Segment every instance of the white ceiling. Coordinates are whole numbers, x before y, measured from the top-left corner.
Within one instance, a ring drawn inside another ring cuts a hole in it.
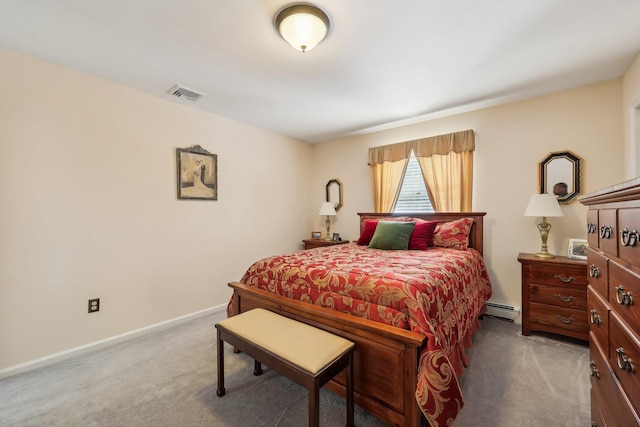
[[[348,135],[538,95],[622,76],[640,52],[640,0],[318,0],[314,3],[326,10],[333,23],[328,37],[312,51],[303,54],[290,47],[275,31],[272,20],[277,10],[290,2],[281,0],[0,0],[0,46],[20,51],[164,98],[315,144]],[[176,83],[208,95],[195,102],[179,100],[166,93]]]

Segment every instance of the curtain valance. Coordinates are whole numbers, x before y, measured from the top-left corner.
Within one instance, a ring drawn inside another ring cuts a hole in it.
[[[370,148],[368,163],[370,165],[381,164],[385,162],[394,162],[408,158],[412,149],[417,157],[430,157],[433,155],[445,155],[451,152],[461,153],[467,151],[475,151],[475,135],[473,129],[464,131],[424,138],[388,145]]]

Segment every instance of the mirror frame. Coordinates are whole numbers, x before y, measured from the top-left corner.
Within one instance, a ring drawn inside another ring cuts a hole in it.
[[[555,160],[563,159],[569,161],[572,166],[571,176],[573,180],[573,190],[564,196],[556,198],[559,203],[568,203],[575,199],[581,192],[582,185],[581,180],[582,159],[580,157],[569,151],[564,151],[560,152],[552,152],[544,159],[539,164],[540,188],[540,194],[544,194],[547,193],[548,179],[547,167]]]
[[[338,196],[339,200],[334,206],[336,213],[343,205],[343,186],[340,180],[336,179],[332,179],[328,181],[325,187],[326,195],[326,201],[330,203],[330,192],[331,186],[336,185],[338,186]]]

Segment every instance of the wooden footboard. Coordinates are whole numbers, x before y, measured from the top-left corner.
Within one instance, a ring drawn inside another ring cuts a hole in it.
[[[392,426],[418,427],[427,423],[416,402],[415,395],[419,352],[426,340],[425,336],[417,333],[389,326],[274,294],[236,282],[228,283],[234,291],[232,303],[236,314],[255,308],[264,308],[348,339],[356,344],[354,361],[355,387],[355,403]],[[325,387],[342,396],[345,395],[344,374],[341,374],[334,380]]]

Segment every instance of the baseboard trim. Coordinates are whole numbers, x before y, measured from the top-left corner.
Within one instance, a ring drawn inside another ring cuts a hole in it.
[[[227,304],[223,304],[154,324],[128,332],[73,348],[19,364],[0,370],[0,379],[6,378],[11,376],[55,363],[91,351],[102,348],[133,338],[170,327],[175,326],[205,315],[220,314],[226,312]]]

